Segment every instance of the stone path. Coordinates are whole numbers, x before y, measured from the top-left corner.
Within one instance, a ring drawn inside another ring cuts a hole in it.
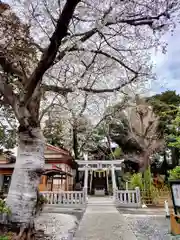
[[[124,217],[118,211],[113,204],[112,199],[113,198],[106,197],[100,198],[102,197],[96,198],[98,197],[90,197],[88,200],[88,205],[74,238],[74,240],[130,240],[136,240],[136,238],[134,234],[130,228],[129,227]]]

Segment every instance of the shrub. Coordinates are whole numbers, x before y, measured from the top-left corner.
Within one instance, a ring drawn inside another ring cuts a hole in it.
[[[0,240],[9,240],[9,237],[7,236],[0,236]]]
[[[143,173],[145,174],[139,173],[133,174],[130,179],[130,184],[131,188],[139,187],[141,191],[142,190],[147,190],[145,191],[151,190],[153,183],[152,185],[153,181],[153,177],[152,179],[150,168],[149,168]]]
[[[150,168],[148,168],[143,174],[141,173],[134,174],[131,176],[130,183],[131,188],[139,187],[140,189],[142,198],[145,203],[152,203],[157,199],[158,195],[159,195],[158,190],[153,184],[153,177],[152,179]]]
[[[180,166],[176,166],[175,168],[169,171],[170,177],[169,175],[169,180],[178,180],[179,179],[180,181]]]
[[[12,214],[11,213],[10,208],[7,206],[5,201],[1,199],[0,200],[0,214],[6,213],[8,215]]]
[[[138,174],[133,174],[130,180],[130,186],[133,190],[134,189],[137,187],[139,187],[141,191],[142,189],[143,191],[143,187],[142,174],[140,173],[136,173]]]
[[[39,196],[37,200],[37,201],[39,205],[43,205],[49,202],[48,201],[42,194],[39,194]]]
[[[43,208],[44,204],[48,203],[48,201],[43,195],[38,193],[36,205],[35,214],[37,214],[41,212]]]

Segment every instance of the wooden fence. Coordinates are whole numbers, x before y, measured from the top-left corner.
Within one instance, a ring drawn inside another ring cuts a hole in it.
[[[78,205],[76,206],[82,205],[86,205],[86,201],[87,201],[86,195],[84,191],[67,191],[63,192],[47,191],[43,191],[45,192],[40,192],[47,200],[47,204],[49,204],[54,205],[54,204],[62,206],[73,206]]]
[[[116,190],[114,194],[115,194],[115,203],[117,207],[141,207],[141,200],[140,191],[138,187],[134,190]]]

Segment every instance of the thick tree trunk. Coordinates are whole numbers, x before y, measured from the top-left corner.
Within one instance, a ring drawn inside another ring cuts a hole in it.
[[[33,221],[33,215],[35,211],[35,207],[37,199],[37,192],[41,174],[44,168],[44,152],[45,142],[40,128],[33,128],[30,134],[27,132],[20,132],[19,135],[18,153],[17,155],[15,167],[13,174],[9,191],[7,199],[7,204],[10,208],[12,212],[11,219],[13,223],[17,223],[21,226],[28,227]]]
[[[147,152],[143,152],[140,154],[139,161],[139,169],[141,173],[142,171],[142,173],[146,171],[150,165],[151,163],[149,156]]]

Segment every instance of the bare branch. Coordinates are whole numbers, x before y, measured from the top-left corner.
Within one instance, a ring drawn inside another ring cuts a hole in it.
[[[82,91],[87,92],[94,94],[106,93],[110,93],[113,92],[118,91],[125,86],[130,83],[135,82],[138,76],[138,74],[137,73],[134,77],[124,83],[123,83],[116,87],[112,88],[96,89],[85,87],[78,87],[77,89]],[[49,85],[43,84],[42,86],[45,92],[46,91],[50,91],[58,93],[64,96],[65,95],[68,93],[71,93],[75,91],[76,90],[70,87],[68,88],[51,85]]]
[[[95,53],[91,61],[88,65],[84,64],[85,68],[84,72],[81,74],[80,78],[83,78],[87,72],[91,67],[94,63],[98,53]]]
[[[68,94],[66,93],[73,92],[73,89],[72,88],[58,87],[60,86],[50,85],[42,84],[42,87],[44,91],[50,91],[55,93],[59,93],[60,95],[65,96]]]
[[[152,25],[155,20],[158,20],[163,16],[167,17],[168,16],[167,11],[165,11],[156,16],[148,16],[137,18],[132,18],[132,17],[125,19],[116,19],[112,21],[108,21],[104,23],[104,27],[111,26],[111,25],[123,23],[134,26],[149,25],[152,29]],[[91,37],[96,33],[99,31],[97,27],[94,27],[94,28],[86,32],[82,33],[78,33],[71,36],[72,37],[82,36],[83,37],[79,40],[83,42],[85,41]],[[106,16],[105,14],[103,19],[102,17],[102,22]]]
[[[163,16],[168,18],[168,14],[167,11],[165,11],[156,16],[149,16],[132,18],[131,15],[129,19],[116,19],[112,21],[104,21],[107,15],[111,10],[111,6],[109,9],[104,15],[101,21],[103,22],[103,26],[106,27],[117,24],[121,24],[122,23],[134,26],[148,25],[149,27],[153,28],[153,24],[155,20],[158,20]],[[70,36],[70,39],[77,37],[80,37],[79,42],[84,42],[91,38],[95,34],[100,32],[98,28],[96,27],[92,28],[92,29],[82,33],[76,33]],[[55,62],[53,63],[55,64],[59,61],[66,55],[66,51],[77,51],[79,50],[74,44],[71,48],[61,51],[57,57]],[[160,25],[162,26],[158,26],[158,29],[163,27],[165,25]]]
[[[89,49],[90,50],[83,48],[78,48],[78,51],[82,51],[95,53],[97,54],[104,55],[104,56],[113,60],[117,62],[122,66],[128,70],[134,73],[135,74],[137,74],[137,72],[130,67],[128,66],[119,59],[113,56],[108,53],[101,50],[95,50],[91,49],[93,50]]]
[[[79,114],[79,117],[81,117],[85,110],[86,110],[88,97],[88,93],[86,91],[85,95],[83,105],[81,110]]]
[[[57,20],[56,22],[56,20],[51,13],[48,7],[47,1],[45,0],[43,2],[46,10],[51,20],[54,27],[56,27]]]
[[[33,93],[37,85],[42,79],[43,76],[47,69],[49,69],[53,63],[53,62],[55,58],[62,40],[67,34],[68,27],[73,15],[75,9],[80,0],[67,0],[63,10],[57,22],[56,28],[50,40],[50,44],[46,50],[43,54],[39,63],[29,79],[29,80],[25,88],[25,92],[26,94],[24,100],[25,103],[27,104]]]
[[[45,50],[45,49],[41,47],[38,43],[34,42],[31,42],[31,45],[36,47],[39,51],[43,53]]]
[[[56,105],[54,102],[57,97],[57,95],[55,95],[51,103],[52,104],[48,104],[50,105],[48,106],[44,109],[43,109],[39,118],[39,121],[41,121],[44,116],[48,111],[48,110],[54,108],[52,107]]]
[[[19,102],[18,98],[14,92],[13,93],[13,89],[12,86],[6,83],[6,78],[1,73],[0,75],[0,92],[3,96],[4,97],[3,102],[7,103],[9,105],[13,108],[15,114],[18,120],[20,121],[20,117],[18,109]]]
[[[83,19],[78,16],[74,15],[73,17],[74,19],[79,21],[82,22],[94,22],[94,19]]]

